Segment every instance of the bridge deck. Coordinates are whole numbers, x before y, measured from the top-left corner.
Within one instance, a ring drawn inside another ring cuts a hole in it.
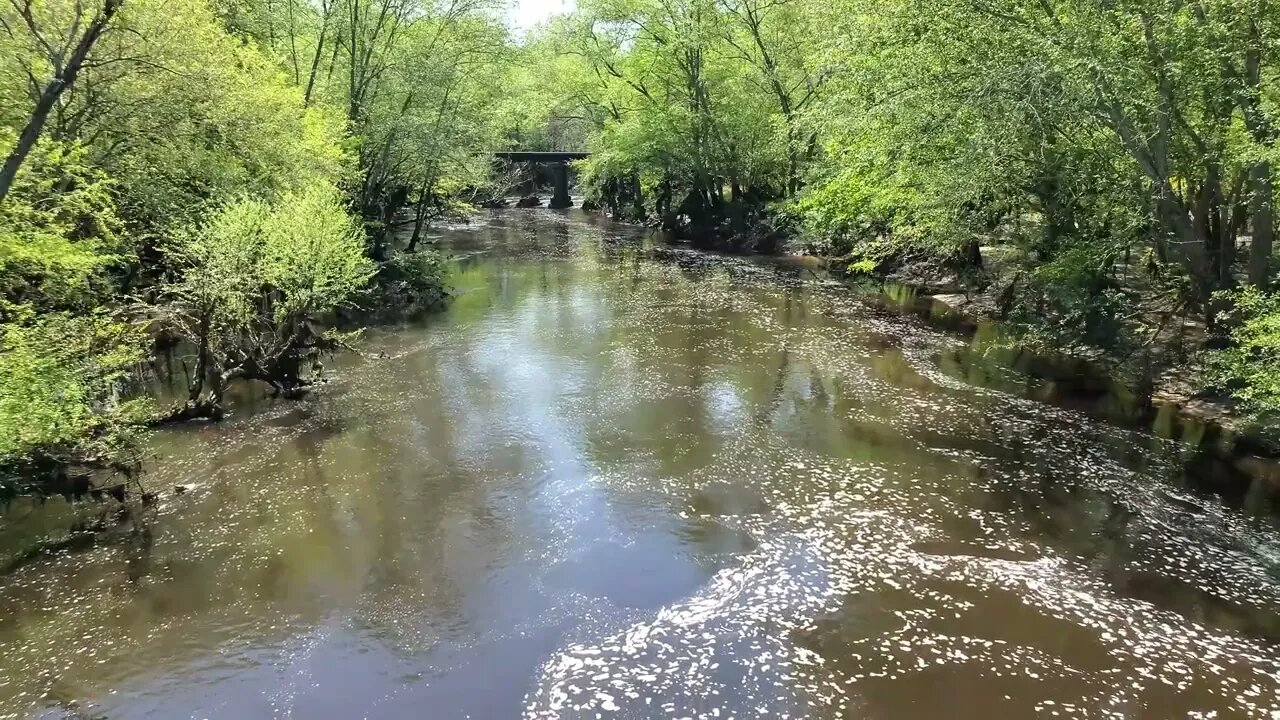
[[[501,151],[493,153],[495,157],[501,158],[517,162],[565,162],[590,157],[591,153],[586,151]]]

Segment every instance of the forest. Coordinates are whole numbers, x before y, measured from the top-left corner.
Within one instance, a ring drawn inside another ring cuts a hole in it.
[[[445,299],[444,259],[422,238],[431,222],[470,215],[514,184],[491,160],[494,150],[590,150],[576,168],[585,207],[707,247],[743,252],[812,254],[849,278],[894,279],[954,295],[1003,326],[1002,344],[1089,356],[1150,394],[1172,380],[1225,404],[1262,435],[1275,428],[1280,406],[1280,304],[1273,256],[1278,6],[1259,0],[590,0],[521,33],[507,26],[505,5],[482,0],[5,0],[0,10],[0,267],[0,493],[63,492],[85,467],[134,473],[144,436],[160,423],[220,417],[229,385],[254,380],[280,396],[298,397],[322,376],[322,356],[359,346],[359,319],[377,311],[435,308]],[[185,392],[165,398],[148,383],[165,352],[182,357]]]

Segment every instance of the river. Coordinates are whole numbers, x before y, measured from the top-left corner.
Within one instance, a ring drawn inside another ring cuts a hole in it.
[[[243,400],[229,421],[162,432],[154,440],[146,481],[163,499],[105,532],[92,545],[36,558],[0,578],[0,718],[707,718],[1280,717],[1280,536],[1275,517],[1200,491],[1184,470],[1182,446],[967,379],[948,359],[961,340],[854,300],[848,292],[794,267],[668,247],[576,212],[503,210],[438,235],[457,258],[450,309],[419,324],[367,331],[363,354],[334,359],[328,385],[302,401]]]

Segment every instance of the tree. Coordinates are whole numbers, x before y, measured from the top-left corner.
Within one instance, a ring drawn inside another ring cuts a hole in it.
[[[1213,291],[1232,284],[1235,240],[1250,227],[1257,257],[1269,256],[1271,214],[1265,119],[1256,112],[1265,79],[1258,42],[1270,22],[1269,9],[1257,3],[1115,3],[1102,5],[1064,0],[1029,4],[1009,2],[854,3],[836,6],[844,32],[832,39],[829,52],[844,62],[822,117],[836,166],[845,151],[905,145],[892,164],[907,173],[923,162],[940,162],[972,178],[976,196],[945,201],[950,208],[981,204],[996,198],[1016,214],[1021,207],[1038,215],[1043,235],[1034,248],[1048,261],[1064,242],[1122,237],[1129,247],[1150,246],[1161,261],[1173,263],[1188,280],[1191,303],[1213,321]],[[987,167],[962,153],[985,147],[991,150]],[[1253,261],[1253,283],[1263,282],[1264,259]]]
[[[414,232],[410,244],[415,247],[424,223],[434,211],[446,209],[449,196],[483,183],[491,168],[487,152],[499,143],[499,128],[491,111],[502,93],[501,78],[507,39],[506,30],[487,16],[486,6],[455,1],[431,14],[420,15],[400,29],[387,67],[378,80],[378,89],[363,105],[360,138],[361,185],[359,194],[363,216],[371,220],[370,231],[376,257],[385,257],[388,232],[396,227],[398,213],[407,206],[412,207]]]
[[[629,201],[636,215],[652,213],[667,227],[700,239],[719,234],[718,223],[727,219],[737,231],[745,228],[747,215],[759,211],[766,199],[783,195],[798,184],[788,180],[788,133],[799,131],[789,123],[767,78],[770,71],[791,103],[790,73],[796,47],[775,41],[771,14],[754,4],[748,12],[769,60],[762,60],[757,46],[727,4],[701,0],[657,0],[650,2],[606,0],[582,6],[575,17],[546,31],[560,37],[556,44],[585,70],[562,75],[575,85],[565,90],[598,129],[592,141],[594,154],[583,170],[590,192],[618,215]],[[748,64],[759,59],[763,71]]]
[[[350,301],[366,286],[376,267],[364,257],[364,235],[347,214],[332,189],[318,186],[285,194],[274,205],[255,200],[236,200],[215,213],[204,227],[175,249],[183,276],[165,289],[164,322],[196,349],[187,404],[175,412],[179,417],[221,416],[223,395],[231,380],[240,378],[264,381],[280,394],[297,396],[311,383],[306,371],[325,353],[346,345],[345,335],[321,329],[318,322]]]
[[[82,2],[75,2],[69,18],[62,17],[62,3],[36,4],[35,0],[11,0],[12,13],[0,13],[0,25],[24,53],[34,56],[20,59],[29,82],[34,101],[28,117],[0,171],[0,205],[4,202],[19,170],[39,139],[51,112],[64,93],[73,86],[89,59],[91,52],[123,4],[123,0],[105,0],[85,22],[86,13]],[[35,58],[49,67],[49,77],[42,82],[30,68],[36,65]]]
[[[192,353],[188,401],[172,418],[219,414],[226,386],[237,379],[260,380],[284,396],[298,396],[310,384],[319,356],[352,340],[325,325],[343,308],[361,298],[395,306],[434,305],[444,296],[443,259],[435,252],[394,253],[391,233],[406,222],[400,211],[412,204],[415,251],[425,222],[438,213],[459,211],[464,190],[485,184],[490,162],[483,152],[500,144],[501,116],[491,111],[501,98],[509,41],[491,6],[474,0],[128,0],[8,0],[0,10],[0,143],[9,154],[0,177],[0,379],[1,485],[12,491],[14,478],[33,480],[22,488],[54,490],[72,467],[119,468],[130,462],[149,415],[143,360],[161,345]]]
[[[811,132],[807,137],[802,126],[801,113],[817,95],[824,80],[810,66],[805,44],[812,39],[813,27],[809,21],[808,8],[802,0],[723,0],[730,19],[725,30],[726,40],[732,49],[731,57],[741,61],[755,71],[776,102],[786,126],[787,170],[786,192],[793,195],[799,188],[803,171],[802,163],[812,156],[817,136]]]

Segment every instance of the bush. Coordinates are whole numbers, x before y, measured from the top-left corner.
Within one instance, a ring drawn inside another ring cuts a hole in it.
[[[125,399],[125,383],[133,368],[143,359],[144,333],[105,314],[83,316],[52,312],[34,320],[9,323],[0,332],[0,496],[37,489],[65,464],[78,463],[106,467],[130,461],[141,432],[150,415],[150,403],[143,399]]]
[[[1104,348],[1116,349],[1128,340],[1119,318],[1126,302],[1123,290],[1110,274],[1114,260],[1112,248],[1100,244],[1080,241],[1067,244],[1054,259],[1031,269],[1024,291],[1017,299],[1010,319],[1016,329],[1026,334],[1028,340],[1038,338],[1049,348],[1085,343]]]
[[[106,269],[119,261],[120,225],[110,193],[111,181],[85,163],[86,148],[49,142],[40,144],[17,177],[12,190],[0,208],[0,297],[11,303],[27,305],[37,310],[85,309],[103,298],[113,287]],[[0,146],[10,139],[0,132]]]
[[[401,308],[431,309],[442,305],[448,295],[445,280],[445,260],[442,254],[434,250],[424,250],[415,252],[399,252],[381,266],[378,273],[378,280],[388,305]]]
[[[188,238],[174,252],[184,276],[167,287],[169,319],[177,334],[197,348],[196,370],[189,400],[216,414],[227,382],[236,377],[258,379],[289,395],[307,383],[303,373],[306,364],[344,342],[340,336],[318,330],[314,323],[343,306],[365,288],[376,267],[364,254],[364,235],[331,188],[319,185],[287,194],[274,204],[244,199],[221,208],[201,231]],[[212,383],[209,396],[199,398],[206,380]]]
[[[1214,379],[1223,386],[1228,388],[1243,407],[1260,424],[1274,424],[1280,417],[1280,294],[1261,292],[1253,287],[1233,294],[1240,321],[1231,334],[1231,346],[1216,353],[1211,362]]]

